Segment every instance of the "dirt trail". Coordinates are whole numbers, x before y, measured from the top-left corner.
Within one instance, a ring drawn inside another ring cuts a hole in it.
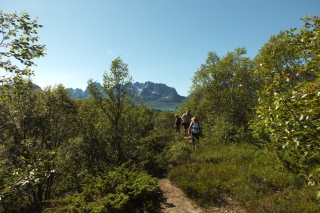
[[[182,190],[178,188],[171,184],[169,180],[166,178],[163,178],[159,179],[158,183],[160,187],[163,192],[163,194],[166,199],[166,201],[161,205],[163,213],[203,213],[203,211],[198,207],[190,200],[186,197]]]

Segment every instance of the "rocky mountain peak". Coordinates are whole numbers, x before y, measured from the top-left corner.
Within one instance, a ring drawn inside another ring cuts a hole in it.
[[[131,88],[135,95],[143,102],[157,101],[158,102],[165,102],[163,103],[169,102],[180,103],[187,97],[181,96],[177,93],[176,89],[172,87],[168,87],[167,85],[160,83],[156,83],[148,81],[144,83],[136,82],[131,85]],[[73,98],[80,99],[84,99],[88,97],[88,90],[87,88],[84,92],[83,90],[78,88],[74,89],[72,88],[68,88],[68,89],[72,95]],[[97,82],[96,85],[99,88],[101,88],[101,84]]]

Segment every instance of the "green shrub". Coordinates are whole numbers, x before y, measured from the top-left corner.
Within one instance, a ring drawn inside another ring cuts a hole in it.
[[[166,166],[170,164],[172,165],[176,165],[185,163],[189,161],[190,155],[192,152],[192,148],[189,143],[188,143],[184,141],[173,141],[171,142],[170,142],[164,151],[163,154],[162,158],[161,163],[163,166]]]
[[[138,172],[133,169],[123,166],[114,170],[96,177],[89,175],[85,178],[81,192],[69,194],[66,197],[52,202],[52,207],[47,209],[46,212],[82,212],[109,213],[126,212],[130,213],[141,212],[156,212],[160,209],[159,200],[163,197],[158,185],[157,179],[150,176],[144,173]]]
[[[137,159],[134,159],[135,163],[139,164],[139,167],[143,170],[147,171],[150,174],[157,176],[158,174],[161,170],[163,166],[162,160],[163,156],[163,151],[169,142],[173,140],[175,135],[171,134],[162,134],[160,135],[152,135],[145,138],[142,138],[140,141],[141,146],[140,147],[140,153],[143,153],[138,156],[137,155]]]

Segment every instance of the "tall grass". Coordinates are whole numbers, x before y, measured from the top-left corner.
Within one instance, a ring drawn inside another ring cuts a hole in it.
[[[206,207],[215,206],[223,206],[230,205],[230,202],[236,203],[243,209],[249,212],[320,212],[319,200],[316,199],[316,188],[302,184],[298,177],[288,171],[283,167],[275,154],[247,143],[222,143],[210,141],[203,139],[197,146],[197,151],[192,153],[189,158],[183,157],[187,161],[177,163],[169,172],[169,178],[189,196],[201,205]]]

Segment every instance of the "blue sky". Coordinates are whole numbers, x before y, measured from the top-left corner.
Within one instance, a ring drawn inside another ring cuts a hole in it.
[[[151,81],[157,83],[162,83],[175,88],[180,95],[187,96],[194,74],[205,61],[209,51],[214,51],[221,57],[239,47],[245,47],[247,51],[247,56],[253,58],[271,35],[276,35],[282,30],[287,30],[295,27],[300,28],[304,25],[300,18],[310,14],[320,15],[320,0],[170,0],[26,0],[0,0],[0,9],[9,13],[27,11],[32,19],[38,17],[38,23],[45,26],[38,31],[41,44],[46,44],[46,56],[35,61],[39,65],[33,68],[35,71],[34,82],[42,87],[61,83],[66,87],[85,89],[88,80],[92,79],[101,82],[104,71],[109,72],[112,60],[120,56],[124,62],[128,64],[130,74],[135,82],[142,82]]]

